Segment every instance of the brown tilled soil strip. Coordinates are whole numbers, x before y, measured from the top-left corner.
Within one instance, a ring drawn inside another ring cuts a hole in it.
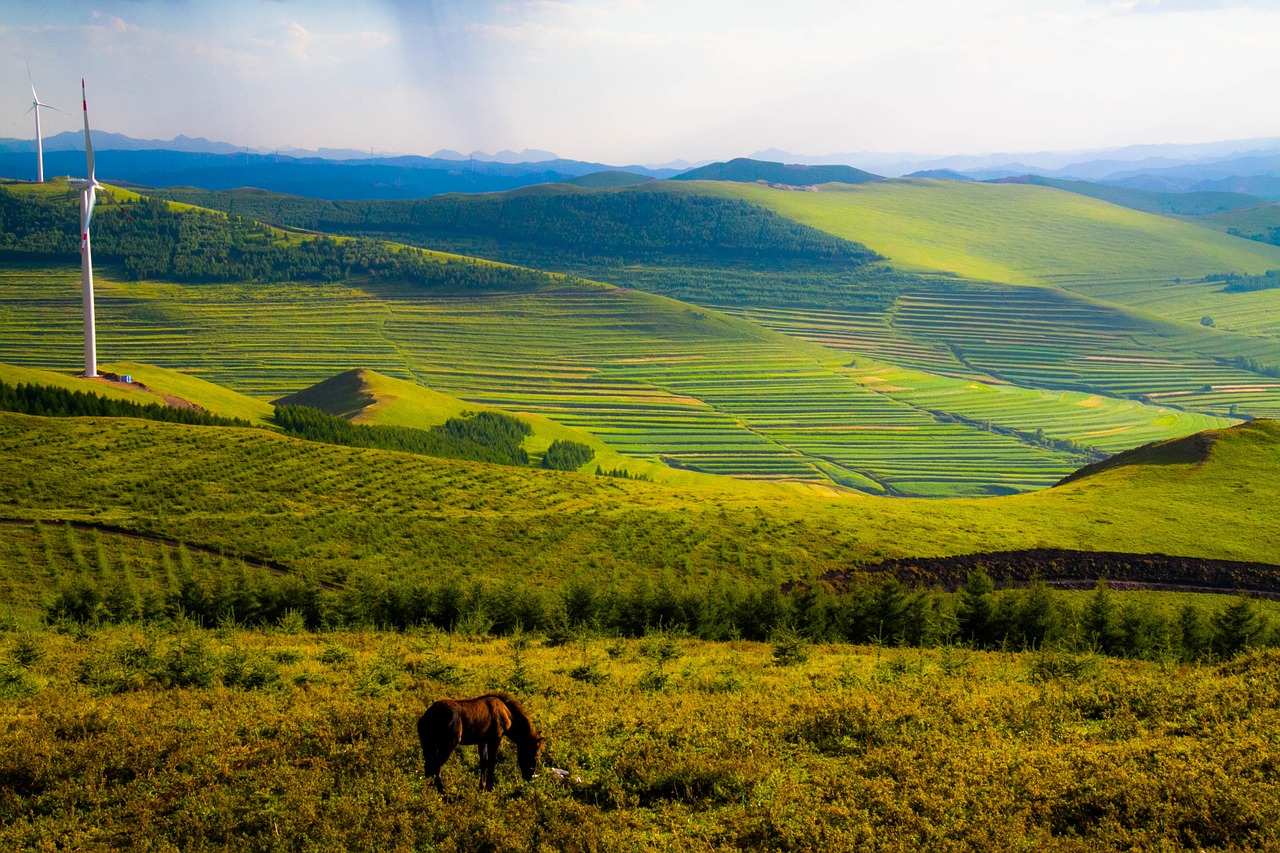
[[[1023,585],[1039,580],[1052,587],[1073,589],[1093,587],[1099,578],[1104,578],[1112,588],[1221,593],[1243,592],[1256,597],[1280,599],[1280,565],[1155,554],[1035,549],[1031,550],[982,553],[945,557],[896,559],[854,570],[828,572],[821,578],[837,589],[844,589],[859,576],[889,572],[908,585],[939,586],[952,590],[958,589],[972,571],[982,567],[998,584]]]

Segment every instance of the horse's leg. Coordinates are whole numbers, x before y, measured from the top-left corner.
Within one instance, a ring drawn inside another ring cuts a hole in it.
[[[446,731],[437,735],[430,731],[430,725],[423,722],[419,722],[419,733],[423,751],[425,775],[429,779],[433,779],[438,792],[443,795],[445,791],[441,776],[443,767],[461,740],[461,723],[455,720],[447,727]]]
[[[482,742],[479,747],[480,753],[480,769],[482,790],[490,791],[494,789],[496,765],[500,743],[500,737],[490,739]]]
[[[489,746],[487,742],[481,741],[477,746],[478,753],[479,773],[479,786],[481,791],[489,790],[488,783],[488,766]]]
[[[433,762],[434,766],[434,772],[432,773],[429,765],[428,776],[434,776],[435,785],[440,794],[445,794],[445,788],[442,781],[442,769],[445,763],[447,762],[455,748],[456,744],[452,743],[447,743],[437,747]]]

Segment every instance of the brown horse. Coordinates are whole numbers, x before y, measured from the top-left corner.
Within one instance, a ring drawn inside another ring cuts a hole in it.
[[[418,720],[417,727],[423,752],[426,776],[434,779],[437,789],[443,794],[445,790],[440,776],[442,767],[458,745],[477,745],[480,759],[480,784],[482,790],[493,790],[494,772],[501,739],[505,734],[515,742],[521,775],[527,781],[531,780],[544,739],[536,732],[530,719],[519,702],[506,694],[498,693],[465,700],[442,699],[433,703]]]

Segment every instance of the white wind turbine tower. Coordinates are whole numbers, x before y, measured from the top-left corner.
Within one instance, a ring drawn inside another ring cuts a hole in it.
[[[82,291],[84,322],[84,347],[85,363],[84,376],[90,378],[97,377],[96,356],[96,340],[90,235],[90,223],[96,199],[96,190],[100,185],[95,179],[93,150],[91,142],[84,82],[82,78],[82,99],[88,179],[70,179],[69,186],[81,190],[81,219]]]
[[[40,109],[52,109],[58,112],[66,113],[53,106],[40,102],[34,88],[28,63],[28,75],[33,100],[32,105],[28,112],[35,112],[35,131],[37,162],[37,182],[44,183],[42,139],[40,116]]]

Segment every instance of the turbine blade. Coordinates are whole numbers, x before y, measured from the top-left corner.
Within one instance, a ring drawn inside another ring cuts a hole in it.
[[[91,185],[86,189],[86,196],[84,222],[82,239],[87,238],[90,223],[96,202],[96,194],[95,187]]]
[[[89,122],[87,108],[87,97],[85,94],[85,84],[82,78],[82,103],[84,118],[84,126],[88,179],[91,184],[95,182],[94,158],[90,134]],[[92,210],[92,204],[91,203],[89,213],[91,216]]]
[[[27,62],[27,67],[28,77],[33,99],[34,102],[38,102],[38,98],[35,91],[33,82],[30,70],[29,62]]]

